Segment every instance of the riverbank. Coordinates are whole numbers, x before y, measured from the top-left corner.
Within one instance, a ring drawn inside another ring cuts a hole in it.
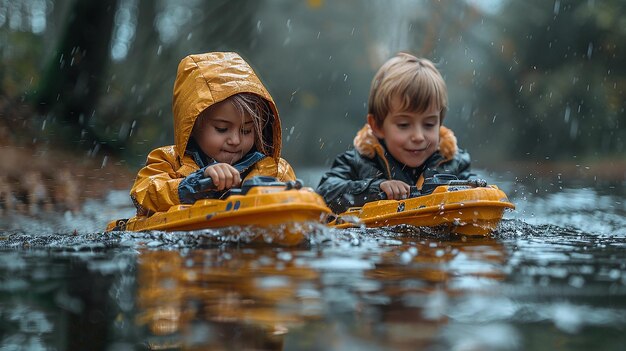
[[[128,189],[133,182],[134,176],[127,168],[124,162],[105,155],[97,155],[93,156],[65,151],[53,150],[43,146],[33,147],[10,145],[0,145],[0,212],[5,213],[16,212],[34,215],[40,212],[61,211],[78,212],[86,199],[99,198],[114,189]]]
[[[124,161],[96,149],[86,150],[63,148],[55,144],[60,137],[51,132],[46,119],[39,119],[32,107],[24,103],[4,97],[0,97],[0,161],[0,214],[16,213],[33,215],[43,212],[66,211],[79,212],[85,200],[101,197],[113,189],[129,189],[134,179],[134,173],[130,172]]]

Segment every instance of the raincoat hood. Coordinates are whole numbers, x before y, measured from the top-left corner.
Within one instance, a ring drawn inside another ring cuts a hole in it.
[[[272,111],[270,122],[272,126],[272,136],[264,135],[263,137],[266,142],[271,142],[271,157],[278,161],[280,157],[281,141],[281,126],[277,108],[271,96],[249,64],[246,63],[240,55],[230,52],[214,52],[186,56],[179,64],[173,92],[173,108],[175,143],[178,155],[184,155],[191,135],[194,124],[199,114],[207,108],[232,96],[239,93],[254,93],[267,101]]]

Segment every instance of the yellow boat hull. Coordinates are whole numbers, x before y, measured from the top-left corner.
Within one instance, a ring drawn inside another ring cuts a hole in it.
[[[321,223],[331,212],[320,196],[308,188],[287,190],[283,188],[258,186],[253,188],[245,195],[232,195],[224,200],[208,199],[199,200],[190,205],[179,205],[171,207],[168,211],[156,213],[148,217],[144,216],[136,216],[126,221],[114,221],[108,224],[107,230],[142,231],[154,230],[171,231],[188,231],[236,226],[241,227],[253,226],[263,228],[254,241],[274,242],[283,245],[296,245],[304,241],[310,227],[306,224],[315,223]]]
[[[491,185],[487,187],[461,188],[450,186],[439,186],[430,194],[404,200],[384,200],[367,203],[362,207],[350,209],[340,215],[331,225],[337,228],[345,228],[363,225],[370,227],[391,226],[405,224],[421,227],[446,227],[454,233],[469,235],[486,235],[495,230],[503,216],[504,210],[508,208],[513,209],[514,205],[508,201],[507,195],[495,186]]]

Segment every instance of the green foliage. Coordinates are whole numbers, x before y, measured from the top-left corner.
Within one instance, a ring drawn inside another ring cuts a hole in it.
[[[0,55],[3,59],[0,68],[0,90],[7,96],[14,97],[32,91],[39,81],[39,66],[38,61],[42,51],[41,37],[30,32],[14,31],[7,30],[6,28],[0,28]]]
[[[573,157],[605,157],[623,154],[626,138],[624,121],[626,70],[623,64],[626,35],[621,14],[626,8],[622,1],[589,2],[571,1],[549,2],[535,0],[522,2],[511,1],[495,21],[499,21],[503,34],[495,36],[496,48],[503,48],[499,54],[494,50],[490,52],[489,63],[496,73],[492,76],[493,82],[484,82],[484,90],[477,92],[478,104],[482,107],[484,118],[477,122],[481,129],[496,128],[496,132],[506,136],[510,142],[500,139],[506,146],[506,153],[518,157],[567,159]],[[506,116],[506,124],[492,125],[490,116]]]

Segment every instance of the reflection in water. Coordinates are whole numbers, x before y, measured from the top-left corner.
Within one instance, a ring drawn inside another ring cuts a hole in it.
[[[314,291],[318,289],[319,275],[312,269],[299,265],[289,251],[275,250],[238,249],[232,250],[208,249],[183,252],[175,251],[156,251],[142,250],[139,258],[137,302],[140,310],[137,320],[138,324],[147,326],[151,334],[149,344],[153,347],[167,345],[182,345],[203,349],[220,349],[226,347],[234,349],[282,349],[283,336],[290,328],[298,325],[311,318],[319,318],[320,302]]]
[[[221,240],[229,232],[216,230],[193,233],[165,233],[161,232],[104,234],[86,225],[80,230],[53,230],[43,221],[12,219],[22,230],[0,232],[0,349],[91,349],[114,350],[142,349],[371,350],[620,350],[626,341],[626,248],[624,199],[583,189],[548,196],[524,192],[524,199],[513,200],[519,207],[491,238],[462,237],[408,227],[368,229],[327,230],[307,245],[289,248]],[[107,223],[115,203],[93,203],[80,216],[92,217],[92,223]],[[73,228],[79,216],[66,218],[59,228]]]
[[[481,290],[504,279],[503,266],[506,259],[503,246],[492,238],[469,238],[452,236],[444,240],[425,236],[419,237],[400,237],[397,245],[381,255],[381,259],[374,268],[365,272],[365,276],[380,283],[380,287],[377,291],[368,293],[366,297],[366,305],[377,318],[370,320],[379,339],[385,340],[385,345],[392,345],[399,349],[413,350],[433,347],[448,321],[447,311],[449,307],[450,299],[469,290]]]
[[[53,254],[43,251],[26,252],[20,254],[0,251],[0,334],[0,350],[99,350],[111,345],[122,347],[131,345],[132,331],[123,330],[124,322],[132,307],[128,302],[131,278],[123,274],[132,271],[131,254],[109,254],[106,261],[102,261],[103,256],[92,252],[76,252],[72,253],[60,252]]]
[[[464,289],[480,289],[491,281],[504,279],[501,266],[505,260],[503,246],[491,238],[444,240],[400,236],[386,243],[384,252],[380,256],[359,250],[372,244],[369,234],[362,237],[351,257],[335,259],[315,250],[258,247],[238,248],[227,247],[179,251],[141,250],[138,260],[137,324],[147,329],[146,343],[152,348],[179,347],[205,349],[283,349],[285,342],[295,349],[306,348],[307,331],[320,328],[326,315],[349,313],[342,318],[357,322],[354,330],[347,333],[371,343],[409,349],[432,343],[440,327],[448,320],[443,312],[448,296]],[[354,309],[333,309],[333,302],[338,300]],[[373,265],[361,265],[356,262],[364,259],[378,261]],[[342,252],[345,246],[340,240],[335,248]],[[331,349],[338,340],[325,340]],[[349,325],[337,324],[334,328],[345,328]],[[321,259],[332,265],[319,264]]]

